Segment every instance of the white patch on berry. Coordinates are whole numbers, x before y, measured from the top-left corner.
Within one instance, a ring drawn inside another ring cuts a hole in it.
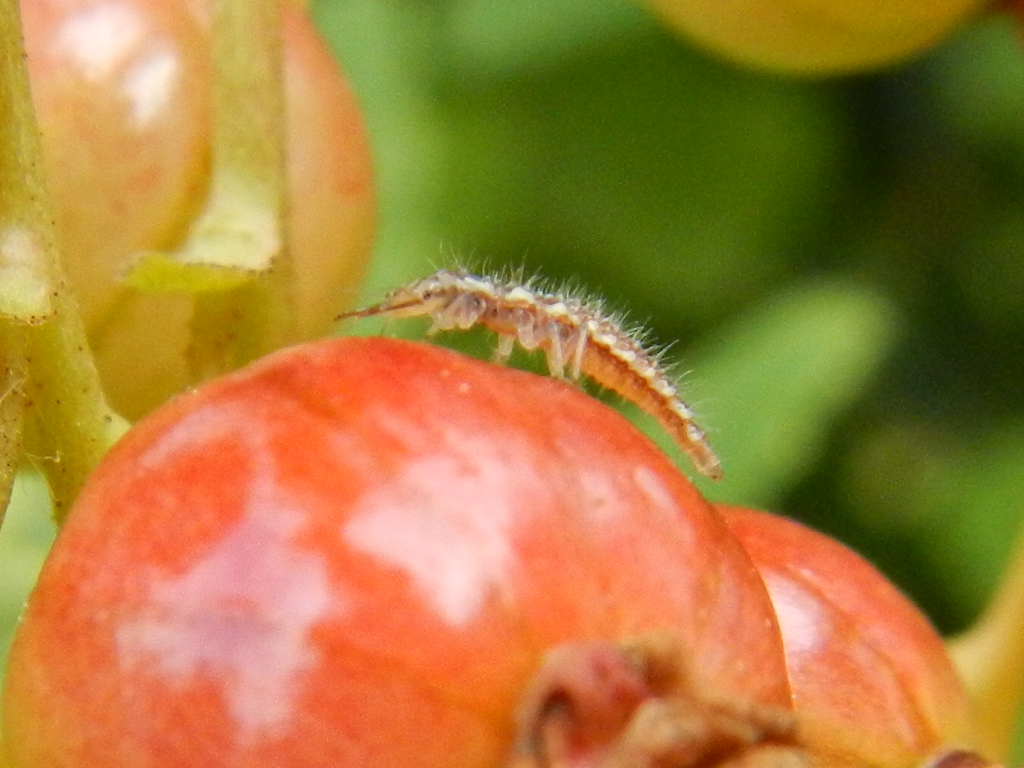
[[[249,417],[232,432],[246,436],[254,460],[253,475],[241,520],[182,574],[149,574],[144,581],[152,584],[138,611],[122,620],[114,633],[120,662],[127,667],[161,675],[172,685],[187,686],[202,680],[221,684],[244,743],[273,737],[289,728],[302,673],[318,665],[318,652],[309,642],[310,629],[327,617],[345,611],[337,589],[332,589],[325,565],[319,556],[298,549],[290,542],[309,514],[281,491],[270,450],[262,445]],[[223,413],[218,420],[224,429]]]
[[[398,475],[365,496],[357,504],[341,533],[349,545],[404,572],[431,607],[450,625],[460,627],[472,623],[491,597],[505,595],[514,559],[506,529],[516,516],[510,504],[527,492],[516,472],[505,466],[505,457],[493,455],[493,444],[482,440],[479,445],[464,444],[458,467],[454,467],[451,459],[430,457],[405,464]]]

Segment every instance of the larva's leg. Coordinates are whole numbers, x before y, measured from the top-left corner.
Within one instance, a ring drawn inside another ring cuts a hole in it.
[[[556,323],[549,323],[547,326],[547,337],[546,354],[549,371],[553,377],[562,379],[565,378],[565,371],[566,363],[563,346],[563,340],[560,326]]]
[[[482,297],[471,294],[462,294],[454,299],[442,309],[434,315],[434,321],[428,332],[428,336],[441,331],[455,329],[467,329],[473,326],[480,318],[486,309],[486,302]]]
[[[474,295],[466,295],[456,300],[453,304],[458,304],[456,321],[459,328],[464,330],[472,327],[478,322],[487,309],[487,302],[484,298]]]
[[[523,348],[530,351],[537,349],[543,339],[541,335],[537,333],[537,326],[536,317],[531,313],[524,309],[515,309],[512,314],[512,320],[516,330],[517,339]]]
[[[500,334],[498,338],[498,342],[493,359],[495,363],[503,364],[507,363],[512,353],[516,339],[515,335],[505,334]]]
[[[440,332],[452,329],[456,327],[455,323],[446,308],[432,315],[432,323],[427,332],[426,336],[433,336]]]
[[[587,344],[587,334],[585,328],[581,326],[574,329],[567,340],[567,345],[572,347],[572,354],[570,359],[571,365],[571,375],[574,380],[579,380],[582,374],[582,366]]]

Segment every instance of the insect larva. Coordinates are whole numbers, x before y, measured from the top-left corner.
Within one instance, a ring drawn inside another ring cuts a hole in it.
[[[430,316],[433,323],[428,333],[454,329],[468,329],[479,324],[497,333],[499,338],[495,358],[501,362],[507,360],[517,342],[526,350],[543,350],[553,377],[579,379],[582,374],[633,403],[657,420],[688,455],[697,471],[716,480],[722,476],[720,463],[708,444],[704,432],[694,423],[692,411],[679,397],[677,388],[644,343],[642,333],[626,331],[616,319],[605,314],[597,303],[535,289],[527,284],[474,275],[462,270],[441,270],[397,289],[378,304],[342,314],[337,319],[383,315],[394,317]]]

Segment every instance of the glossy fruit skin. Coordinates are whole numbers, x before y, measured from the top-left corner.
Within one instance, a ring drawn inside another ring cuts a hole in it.
[[[756,564],[775,605],[783,637],[798,723],[799,743],[834,763],[883,766],[913,766],[951,749],[965,747],[969,715],[967,696],[941,639],[921,612],[865,559],[833,539],[790,520],[764,512],[718,505],[729,527]]]
[[[43,140],[45,163],[68,275],[79,302],[108,396],[117,409],[132,419],[152,409],[190,382],[186,359],[192,300],[185,296],[142,294],[118,282],[120,274],[140,251],[175,248],[203,204],[209,184],[212,68],[207,2],[182,0],[24,0],[21,7],[31,83]],[[340,308],[352,300],[367,263],[374,232],[375,208],[369,148],[356,99],[305,11],[289,1],[282,8],[286,101],[286,149],[290,200],[286,226],[295,265],[297,321],[302,338],[324,334]]]
[[[627,639],[656,629],[671,633],[685,653],[694,687],[719,700],[789,708],[790,698],[780,638],[760,576],[719,517],[659,449],[614,411],[566,383],[488,364],[428,345],[372,338],[319,341],[292,348],[173,400],[134,427],[93,474],[61,532],[24,613],[11,653],[4,696],[5,739],[13,768],[160,766],[390,768],[499,766],[510,748],[516,704],[547,650],[567,642]]]
[[[984,0],[902,0],[896,3],[885,0],[727,0],[711,3],[700,0],[648,0],[650,4],[669,25],[715,52],[748,66],[789,74],[822,75],[860,71],[894,64],[937,43],[990,4]]]

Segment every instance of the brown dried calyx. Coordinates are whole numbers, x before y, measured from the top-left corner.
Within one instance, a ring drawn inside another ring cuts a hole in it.
[[[939,754],[925,764],[924,768],[1002,768],[997,764],[993,763],[973,751],[961,749],[954,749]]]
[[[793,743],[794,719],[791,711],[754,704],[736,705],[710,701],[687,687],[681,653],[668,636],[652,635],[624,644],[597,641],[561,646],[548,654],[521,701],[517,719],[517,740],[506,768],[806,768],[811,760]]]

